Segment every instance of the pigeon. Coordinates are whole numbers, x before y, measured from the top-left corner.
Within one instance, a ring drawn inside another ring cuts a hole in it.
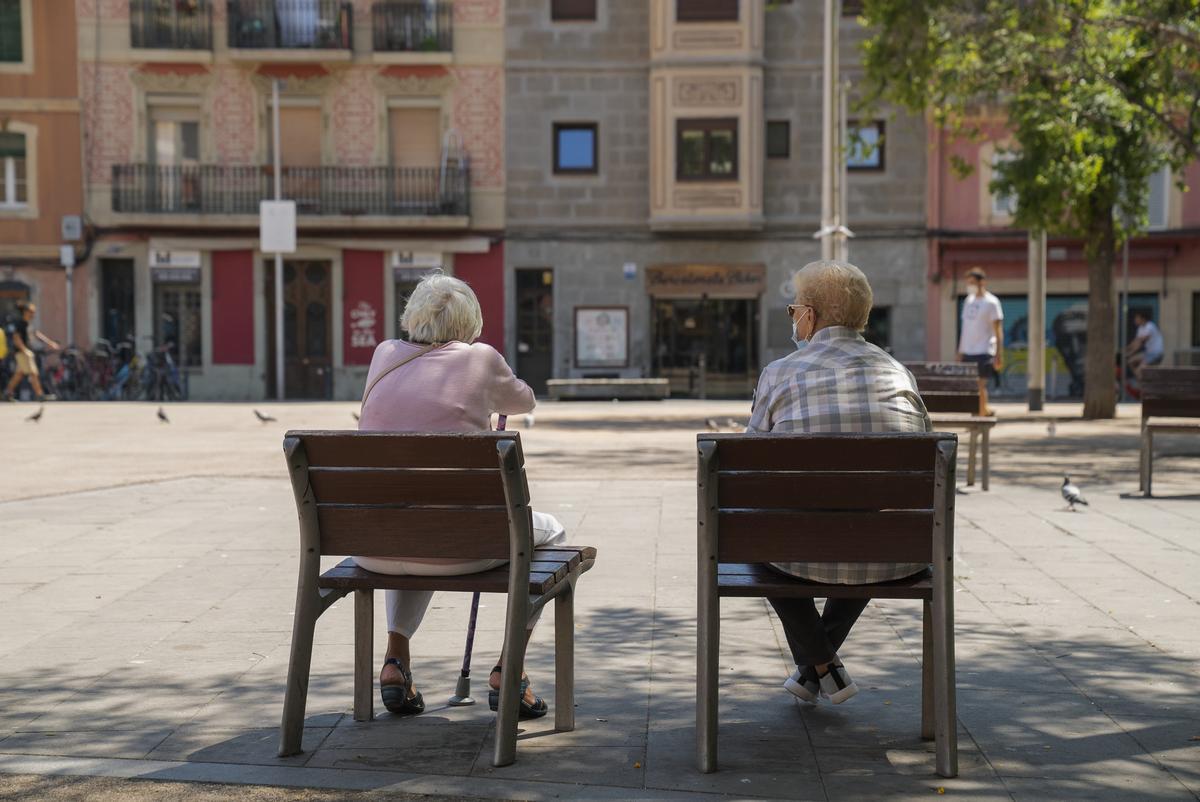
[[[40,420],[44,412],[44,405],[40,405],[37,411],[30,415],[25,418],[26,422],[32,422],[36,423],[40,422]]]
[[[261,413],[258,409],[253,409],[254,413],[256,417],[261,423],[265,423],[276,422],[277,419],[267,414]]]
[[[713,432],[720,432],[721,428],[719,424],[716,420],[712,418],[708,418],[705,422],[708,431]]]
[[[1050,437],[1054,437],[1056,434],[1056,422],[1052,419],[1048,422],[1047,429],[1047,435]]]
[[[534,415],[531,413],[527,413],[524,417],[524,424],[526,428],[533,428],[535,421]]]
[[[726,418],[724,425],[732,431],[737,432],[745,431],[745,426],[731,418]]]
[[[1087,506],[1088,502],[1082,497],[1080,489],[1076,485],[1071,484],[1070,477],[1066,475],[1061,490],[1062,496],[1068,503],[1071,511],[1075,511],[1075,504],[1081,504]]]
[[[157,411],[157,416],[159,420],[163,423],[171,423],[163,408],[160,406]]]
[[[351,412],[352,417],[357,421],[361,420],[360,419],[360,415],[358,412],[352,411]]]

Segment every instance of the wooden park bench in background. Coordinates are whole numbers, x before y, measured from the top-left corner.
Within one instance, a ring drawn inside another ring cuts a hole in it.
[[[300,753],[315,624],[322,613],[341,597],[355,593],[354,718],[361,721],[373,718],[374,680],[374,589],[393,589],[507,593],[502,679],[493,766],[509,765],[515,760],[521,678],[527,623],[534,612],[555,599],[555,726],[560,732],[574,729],[574,588],[581,575],[592,567],[597,552],[593,548],[560,546],[533,549],[531,508],[518,432],[483,432],[476,434],[439,434],[293,431],[285,436],[284,447],[299,517],[301,541],[298,589],[279,752],[281,757]],[[349,559],[321,574],[320,559],[325,555],[464,560],[505,559],[509,563],[491,571],[455,576],[394,576],[365,571]]]
[[[698,435],[698,542],[697,757],[701,772],[717,770],[720,597],[904,598],[923,599],[922,737],[936,740],[936,771],[943,777],[957,776],[957,759],[953,603],[953,536],[957,435],[940,433],[892,434]],[[823,561],[890,563],[932,563],[932,573],[874,585],[828,585],[791,578],[762,564],[766,562]]]
[[[963,429],[969,432],[969,450],[967,466],[967,486],[975,484],[977,452],[981,454],[982,490],[988,492],[990,480],[990,432],[997,422],[995,416],[979,416],[980,396],[978,385],[978,366],[972,363],[954,362],[904,363],[916,380],[919,392],[931,416],[935,431],[950,429]]]
[[[1140,380],[1142,409],[1141,422],[1141,442],[1139,468],[1139,487],[1147,498],[1152,495],[1153,442],[1155,433],[1200,434],[1200,367],[1145,367]]]

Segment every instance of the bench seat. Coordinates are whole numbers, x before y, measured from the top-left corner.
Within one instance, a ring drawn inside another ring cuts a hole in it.
[[[926,571],[914,576],[887,582],[862,585],[844,585],[813,582],[787,576],[761,563],[719,563],[718,568],[718,594],[723,597],[868,598],[917,599],[932,599],[932,582],[930,572]]]
[[[478,573],[443,576],[390,575],[367,571],[348,558],[320,575],[319,588],[346,591],[372,589],[504,593],[508,592],[509,572],[507,565]],[[529,592],[533,597],[547,594],[576,568],[582,573],[590,569],[596,557],[596,549],[592,547],[555,546],[535,549],[531,564]]]
[[[1167,433],[1182,433],[1187,434],[1200,432],[1200,419],[1193,419],[1178,417],[1148,417],[1143,424],[1146,428],[1151,428],[1158,432]]]

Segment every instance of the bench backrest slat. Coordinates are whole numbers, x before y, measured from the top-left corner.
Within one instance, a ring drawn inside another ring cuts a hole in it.
[[[800,561],[921,563],[933,560],[938,490],[937,484],[939,449],[953,451],[957,439],[953,434],[858,434],[698,435],[701,454],[701,483],[706,482],[705,470],[713,470],[716,486],[711,509],[702,511],[702,520],[713,520],[717,529],[716,558],[721,562],[779,562]],[[715,468],[705,466],[705,449],[715,446]]]
[[[444,434],[361,432],[289,432],[284,444],[295,443],[292,470],[306,472],[307,483],[296,492],[303,526],[315,531],[313,548],[322,555],[464,560],[509,558],[512,541],[511,520],[530,519],[519,434],[515,432],[484,432],[473,434]],[[505,476],[516,497],[511,500],[505,490]]]
[[[1142,416],[1200,417],[1200,367],[1148,367],[1143,369],[1141,380]]]
[[[912,373],[923,401],[928,411],[944,413],[956,412],[977,413],[979,408],[978,367],[975,363],[951,362],[920,362],[916,363],[905,363],[905,367]]]

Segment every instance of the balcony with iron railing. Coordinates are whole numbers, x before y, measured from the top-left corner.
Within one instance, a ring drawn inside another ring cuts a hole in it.
[[[180,51],[212,51],[212,6],[210,0],[130,0],[130,24],[131,44],[132,48]]]
[[[372,5],[373,48],[377,61],[437,60],[439,55],[448,56],[453,50],[453,7],[451,2],[423,2],[419,0],[382,0]]]
[[[248,51],[251,58],[271,58],[274,51],[291,51],[279,55],[293,61],[306,52],[322,60],[328,60],[334,57],[348,59],[352,48],[352,4],[338,0],[228,0],[228,46],[235,51]]]
[[[470,173],[467,164],[442,167],[343,167],[337,166],[283,167],[281,173],[282,198],[296,201],[298,215],[320,218],[388,217],[393,218],[439,218],[441,224],[465,225],[470,213]],[[122,214],[192,216],[258,216],[260,201],[274,198],[274,177],[272,168],[253,165],[180,165],[122,164],[113,167],[112,212]]]

